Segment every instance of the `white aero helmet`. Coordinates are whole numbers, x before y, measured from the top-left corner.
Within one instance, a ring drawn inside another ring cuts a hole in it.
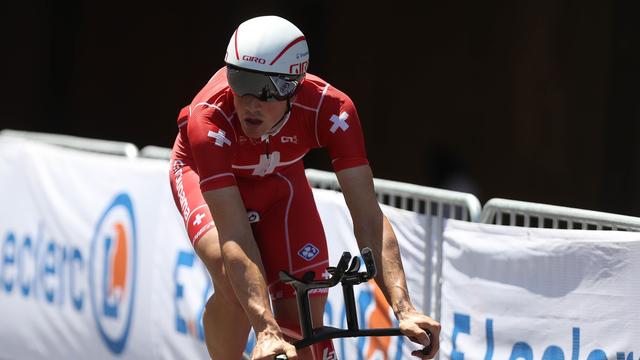
[[[304,34],[293,24],[287,20],[277,16],[263,16],[250,19],[240,24],[230,39],[225,57],[228,81],[233,91],[240,96],[247,95],[253,95],[263,101],[280,101],[289,99],[294,95],[306,72],[309,60],[309,50]]]

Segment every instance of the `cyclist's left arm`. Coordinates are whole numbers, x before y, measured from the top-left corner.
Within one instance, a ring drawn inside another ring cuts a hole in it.
[[[379,285],[400,323],[400,327],[404,334],[415,339],[420,343],[426,346],[430,341],[424,329],[428,330],[432,335],[431,343],[432,351],[425,358],[432,358],[438,350],[440,326],[436,321],[418,312],[411,302],[402,263],[397,239],[389,221],[382,212],[375,195],[372,172],[368,164],[338,171],[337,176],[354,224],[354,233],[360,248],[369,247],[373,252],[378,270],[375,281]]]

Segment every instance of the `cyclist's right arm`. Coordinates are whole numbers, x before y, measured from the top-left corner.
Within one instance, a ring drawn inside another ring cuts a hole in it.
[[[284,353],[291,359],[297,359],[295,348],[283,339],[281,332],[270,307],[269,297],[262,263],[259,251],[247,219],[245,207],[238,189],[235,185],[205,192],[204,197],[211,211],[214,216],[224,262],[227,275],[237,297],[256,333],[257,342],[254,352],[253,359],[273,359],[274,355]]]
[[[292,359],[296,358],[295,348],[286,342],[283,338],[270,306],[265,274],[259,251],[248,221],[246,211],[232,171],[233,148],[235,141],[234,129],[220,114],[215,107],[203,106],[196,106],[191,109],[191,114],[188,119],[187,132],[192,155],[201,181],[200,185],[204,198],[212,213],[217,230],[226,273],[237,298],[255,331],[257,340],[253,359],[272,359],[274,354],[285,353]]]

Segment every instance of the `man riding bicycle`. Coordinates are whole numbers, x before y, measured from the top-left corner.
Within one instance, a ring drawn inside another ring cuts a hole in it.
[[[300,337],[295,291],[277,278],[281,269],[297,276],[313,270],[320,279],[329,263],[326,239],[310,186],[306,180],[302,158],[311,148],[327,148],[353,221],[355,235],[360,248],[371,247],[379,271],[375,279],[398,319],[402,333],[417,342],[432,349],[429,354],[413,353],[420,358],[432,358],[438,350],[440,324],[416,310],[410,300],[396,237],[377,202],[360,123],[356,109],[349,97],[317,76],[307,73],[309,50],[303,33],[289,21],[275,16],[261,16],[244,21],[232,34],[225,57],[226,66],[219,69],[178,117],[179,131],[172,152],[170,178],[175,202],[183,217],[188,234],[196,252],[207,268],[213,280],[215,292],[207,302],[203,318],[207,349],[213,359],[239,359],[252,326],[257,336],[252,359],[273,359],[274,355],[285,354],[291,359],[317,359],[334,351],[330,339],[297,351],[290,342]],[[315,327],[321,327],[328,289],[320,289],[310,294],[310,305]]]

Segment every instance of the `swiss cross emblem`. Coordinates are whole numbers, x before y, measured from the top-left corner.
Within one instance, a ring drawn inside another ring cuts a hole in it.
[[[205,214],[204,213],[200,213],[196,215],[196,218],[193,223],[194,226],[199,225],[201,224],[202,220],[205,216]]]
[[[263,177],[262,176],[273,173],[280,160],[280,152],[274,151],[269,155],[265,154],[261,154],[259,161],[252,174]]]
[[[331,132],[334,133],[339,129],[343,130],[341,131],[346,131],[349,127],[349,126],[346,121],[349,116],[350,115],[346,112],[342,112],[339,116],[337,115],[332,115],[330,119],[331,122],[333,123],[330,129]]]
[[[215,145],[222,147],[226,144],[227,145],[231,145],[231,141],[225,137],[226,133],[224,130],[220,129],[217,132],[211,131],[208,132],[208,137],[215,139]]]

